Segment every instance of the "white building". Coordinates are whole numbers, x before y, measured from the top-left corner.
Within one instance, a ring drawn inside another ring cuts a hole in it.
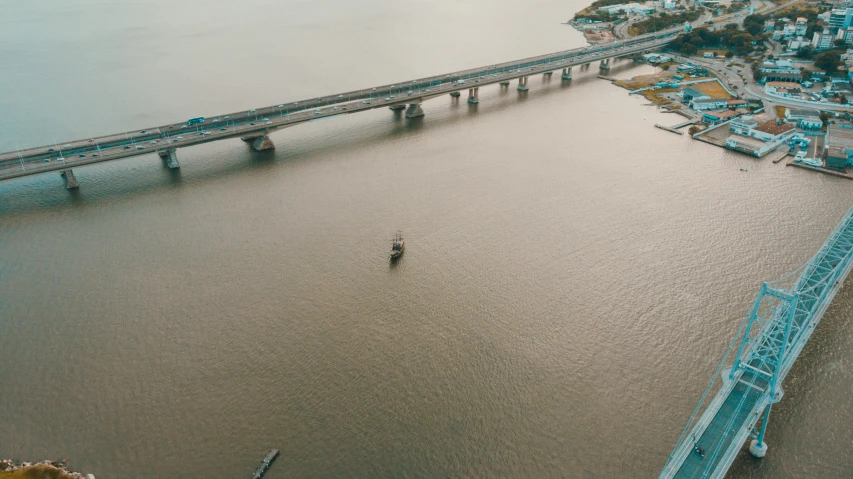
[[[620,4],[601,7],[597,10],[601,11],[605,11],[610,14],[615,14],[621,12],[628,14],[636,14],[645,15],[653,13],[655,8],[637,3],[629,3],[627,4]]]
[[[790,40],[788,47],[789,50],[796,52],[805,47],[810,45],[812,43],[806,40],[801,36],[799,36],[794,39]]]
[[[732,133],[734,133],[745,136],[749,136],[751,131],[758,126],[758,122],[754,120],[752,116],[744,116],[729,123],[729,128]]]
[[[795,23],[795,36],[805,36],[807,29],[807,19],[800,16]]]
[[[726,139],[725,147],[760,157],[771,151],[791,138],[796,131],[793,124],[770,121],[757,126],[757,122],[751,117],[743,117],[729,123],[732,134]]]
[[[820,111],[809,109],[795,109],[787,108],[785,114],[787,120],[794,123],[803,130],[814,131],[820,130],[823,126],[823,122],[820,118]]]
[[[774,94],[787,96],[793,93],[799,93],[802,91],[802,87],[798,83],[790,82],[767,82],[764,88],[766,93],[770,94]]]
[[[663,8],[666,10],[670,10],[675,8],[677,4],[678,3],[674,0],[664,0],[663,4]]]
[[[834,42],[835,36],[831,34],[829,29],[824,29],[823,32],[815,32],[812,41],[812,47],[816,50],[825,50],[831,48]]]
[[[709,99],[696,99],[692,100],[690,104],[693,109],[697,111],[714,110],[728,107],[728,99],[711,98]]]

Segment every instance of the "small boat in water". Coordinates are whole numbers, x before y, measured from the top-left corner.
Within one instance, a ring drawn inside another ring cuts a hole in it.
[[[402,237],[401,233],[398,232],[392,241],[392,246],[390,254],[390,259],[392,262],[397,260],[403,255],[405,248],[405,243]]]

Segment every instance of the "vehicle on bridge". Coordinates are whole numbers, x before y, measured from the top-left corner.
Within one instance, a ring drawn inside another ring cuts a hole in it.
[[[197,118],[192,118],[187,121],[187,126],[191,126],[196,124],[200,124],[204,123],[205,119],[204,117],[195,117]]]

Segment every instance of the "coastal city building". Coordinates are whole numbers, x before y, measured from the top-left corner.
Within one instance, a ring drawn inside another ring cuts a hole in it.
[[[689,105],[693,100],[707,100],[711,98],[710,96],[704,93],[692,88],[685,88],[681,91],[682,103]]]
[[[795,125],[788,123],[781,123],[773,120],[760,123],[749,115],[729,122],[729,128],[731,133],[725,142],[725,147],[731,149],[749,154],[754,156],[761,157],[780,146],[792,137],[795,132]]]
[[[653,6],[649,6],[637,3],[630,3],[626,4],[620,4],[601,7],[597,10],[606,12],[609,14],[616,14],[621,12],[627,14],[631,14],[646,15],[654,13],[655,9]]]
[[[695,99],[690,102],[690,106],[696,111],[715,110],[725,108],[727,108],[728,104],[728,98],[710,98],[708,99]]]
[[[785,114],[785,118],[790,122],[795,123],[798,128],[807,131],[820,131],[824,125],[820,117],[820,111],[809,109],[794,109],[788,108]]]
[[[808,27],[807,22],[807,18],[799,17],[795,23],[795,35],[801,37],[806,35],[807,29]]]
[[[742,115],[746,112],[745,110],[737,111],[725,109],[725,110],[704,112],[702,118],[703,123],[711,125],[716,125],[736,118]]]
[[[799,35],[795,38],[790,40],[787,46],[788,51],[795,53],[811,44],[811,41],[806,40],[803,36]]]
[[[835,37],[827,27],[821,32],[815,32],[811,43],[813,48],[818,51],[829,49],[834,44]]]
[[[798,94],[803,90],[799,83],[791,82],[770,81],[765,84],[764,89],[766,93],[784,96],[789,96],[793,94]]]
[[[843,9],[835,9],[831,11],[828,22],[830,29],[836,30],[839,29],[845,29],[851,26],[851,21],[853,21],[853,8],[847,8]]]
[[[827,128],[827,131],[824,148],[824,165],[828,168],[839,170],[843,170],[853,165],[853,123],[845,121],[838,121],[834,124],[830,123]]]

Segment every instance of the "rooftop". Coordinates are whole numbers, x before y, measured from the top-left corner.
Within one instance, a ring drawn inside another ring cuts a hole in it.
[[[796,88],[798,89],[802,87],[797,83],[793,82],[779,82],[773,81],[775,82],[768,82],[767,81],[766,86],[770,86],[780,88],[780,87],[785,88]]]
[[[805,117],[812,116],[819,117],[820,115],[819,111],[811,109],[794,109],[788,108],[786,112],[786,117]]]
[[[766,143],[763,142],[750,137],[745,136],[736,134],[732,134],[726,139],[732,139],[737,140],[738,144],[748,146],[756,149],[760,149],[766,146]]]
[[[711,98],[709,99],[702,99],[694,100],[693,103],[696,104],[702,104],[719,103],[723,103],[727,104],[729,100],[724,98]]]
[[[717,111],[704,113],[704,115],[712,116],[720,119],[724,119],[733,117],[743,114],[740,112],[729,110],[724,110],[722,111]]]
[[[853,124],[839,121],[835,124],[830,124],[827,129],[826,144],[830,146],[849,149],[853,149]]]
[[[682,90],[682,95],[687,95],[692,97],[699,96],[707,96],[706,94],[693,88],[686,88]]]
[[[825,153],[827,157],[842,158],[847,158],[847,155],[844,149],[838,147],[830,146],[825,149]]]
[[[774,121],[769,121],[758,126],[755,130],[777,136],[781,134],[785,133],[794,129],[794,125],[786,123],[778,124]]]

